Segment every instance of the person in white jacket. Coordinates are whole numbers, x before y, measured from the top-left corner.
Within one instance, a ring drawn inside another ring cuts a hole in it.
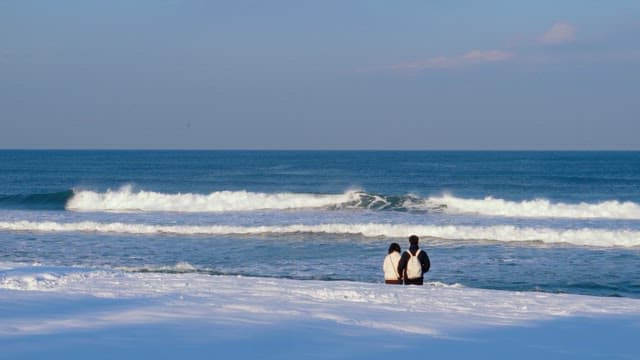
[[[403,284],[402,278],[398,272],[398,263],[401,257],[401,250],[400,245],[394,242],[389,245],[388,254],[385,258],[383,262],[384,279],[386,284],[395,284],[399,285]]]

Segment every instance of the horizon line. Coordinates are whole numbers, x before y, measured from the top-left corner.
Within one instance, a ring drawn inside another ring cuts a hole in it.
[[[617,149],[613,148],[607,149],[584,149],[580,148],[572,149],[530,149],[525,148],[521,149],[440,149],[436,148],[430,149],[410,148],[388,149],[366,148],[338,148],[334,149],[314,148],[191,148],[94,148],[0,148],[0,151],[142,151],[183,151],[187,152],[191,151],[195,152],[200,151],[261,151],[286,152],[290,151],[311,152],[640,152],[640,148],[636,149]]]

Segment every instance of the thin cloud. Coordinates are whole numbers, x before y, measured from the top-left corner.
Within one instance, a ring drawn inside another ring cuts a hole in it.
[[[539,44],[548,45],[558,45],[573,42],[575,39],[575,35],[576,31],[575,27],[567,23],[563,22],[556,22],[541,36],[537,40]]]
[[[524,56],[519,58],[522,63],[527,64],[541,65],[548,64],[606,64],[610,65],[615,64],[640,64],[640,50],[633,50],[631,51],[593,52],[586,52],[563,54],[547,54],[543,53]]]
[[[388,69],[395,71],[408,70],[446,69],[464,67],[486,63],[496,63],[509,61],[515,57],[514,53],[500,50],[474,50],[462,55],[454,57],[447,57],[441,56],[419,61],[402,63],[389,66]]]
[[[482,64],[513,63],[524,65],[569,64],[640,64],[640,49],[626,50],[611,50],[603,49],[599,51],[585,52],[578,49],[566,49],[570,51],[559,52],[549,46],[567,44],[576,41],[576,28],[571,24],[564,22],[555,22],[548,30],[538,37],[531,36],[527,39],[522,36],[511,40],[509,49],[479,50],[473,50],[458,56],[439,56],[417,61],[399,63],[388,66],[355,69],[359,72],[408,71],[406,72],[446,69],[456,69],[484,65]]]

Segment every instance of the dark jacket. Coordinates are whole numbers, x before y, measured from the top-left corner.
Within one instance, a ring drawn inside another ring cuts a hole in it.
[[[417,279],[407,279],[406,273],[406,269],[409,258],[410,260],[410,255],[405,251],[402,255],[399,261],[398,266],[398,273],[402,275],[405,285],[422,285],[424,277],[423,276]],[[418,256],[418,260],[420,261],[422,269],[422,274],[428,272],[430,268],[430,261],[428,255],[426,251],[420,248],[421,252]],[[412,245],[409,250],[414,257],[419,247],[418,245]]]

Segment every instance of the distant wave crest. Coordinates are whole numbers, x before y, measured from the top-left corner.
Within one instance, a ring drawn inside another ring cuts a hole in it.
[[[554,203],[545,199],[526,200],[518,202],[488,197],[481,199],[471,199],[459,198],[448,195],[437,197],[430,197],[427,202],[443,204],[448,213],[471,213],[492,216],[550,218],[580,218],[584,219],[595,218],[628,219],[640,219],[640,205],[633,202],[606,201],[597,203],[580,203],[576,204]]]
[[[341,194],[267,193],[244,191],[218,191],[207,194],[184,193],[170,194],[142,190],[134,191],[131,186],[125,186],[117,190],[109,190],[102,192],[87,190],[75,190],[66,203],[66,210],[79,211],[205,212],[220,212],[270,210],[315,209],[357,209],[432,212],[443,212],[451,214],[473,214],[491,216],[538,218],[574,218],[585,219],[598,218],[621,219],[640,219],[640,204],[613,200],[594,203],[578,203],[574,204],[554,202],[544,199],[513,201],[490,197],[479,199],[458,198],[449,194],[424,198],[413,195],[378,195],[356,190],[347,191]]]
[[[180,193],[176,194],[168,194],[149,191],[133,191],[131,186],[125,186],[117,190],[109,190],[105,192],[97,192],[86,190],[75,191],[74,196],[66,203],[66,209],[77,211],[124,211],[209,212],[241,211],[264,210],[268,209],[279,210],[313,208],[321,208],[358,202],[361,193],[354,191],[349,191],[342,194],[310,194],[288,193],[263,193],[243,191],[220,191],[207,194]]]
[[[214,235],[233,235],[288,234],[305,233],[328,234],[359,235],[367,237],[380,237],[403,238],[410,234],[415,234],[424,237],[458,240],[483,240],[512,242],[537,241],[548,243],[568,243],[577,245],[607,247],[633,247],[640,246],[640,231],[630,230],[617,230],[586,228],[576,229],[568,229],[521,227],[506,225],[484,226],[453,226],[364,223],[347,224],[343,223],[335,223],[312,225],[247,226],[207,225],[162,225],[118,222],[110,223],[93,222],[89,221],[83,222],[67,223],[47,221],[42,222],[24,221],[0,222],[0,230],[9,231],[77,232],[118,233],[141,234]]]

